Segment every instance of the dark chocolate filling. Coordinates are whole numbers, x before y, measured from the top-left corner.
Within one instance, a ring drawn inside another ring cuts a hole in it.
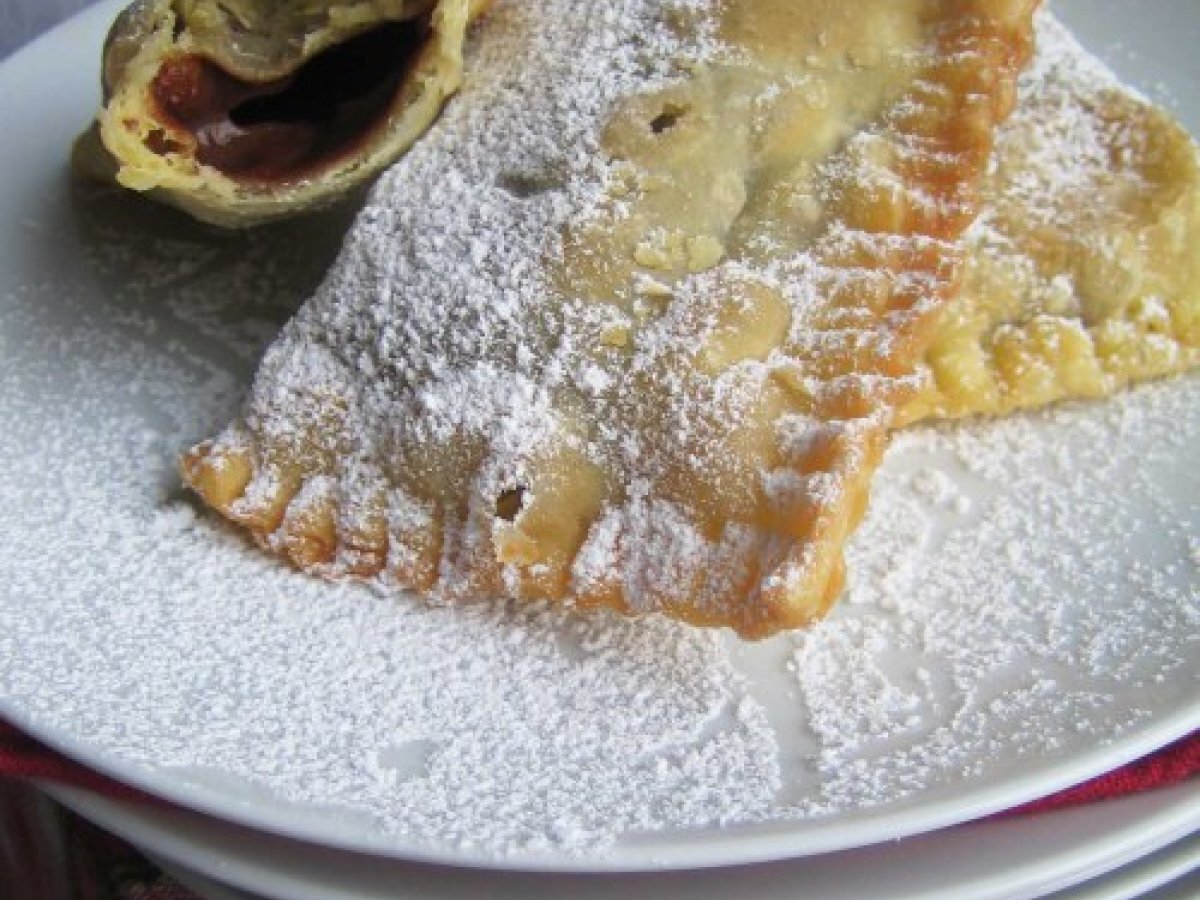
[[[162,115],[195,135],[197,160],[241,181],[284,181],[313,174],[353,153],[381,124],[430,30],[424,19],[387,23],[317,55],[288,77],[264,84],[250,84],[237,79],[206,58],[182,54],[164,61],[150,89]],[[162,135],[150,149],[163,152]]]

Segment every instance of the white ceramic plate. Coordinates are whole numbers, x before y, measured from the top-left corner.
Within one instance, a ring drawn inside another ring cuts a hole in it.
[[[1200,890],[1200,836],[1194,836],[1149,855],[1111,874],[1080,885],[1061,894],[1054,900],[1124,900],[1145,896],[1161,900],[1191,900]]]
[[[259,348],[331,258],[345,211],[248,238],[205,230],[125,197],[72,188],[64,172],[66,148],[97,102],[93,60],[116,3],[94,8],[0,65],[0,354],[1,455],[0,712],[86,764],[181,804],[231,821],[325,845],[397,858],[500,868],[607,871],[715,866],[840,851],[959,823],[1081,780],[1138,756],[1200,726],[1196,632],[1200,482],[1188,452],[1200,427],[1200,380],[1187,378],[1112,402],[1003,424],[913,438],[891,455],[858,548],[855,589],[824,629],[760,645],[740,645],[660,623],[634,625],[504,610],[434,610],[352,589],[329,588],[285,571],[191,509],[178,495],[175,456],[233,412]],[[1127,76],[1174,95],[1190,128],[1200,127],[1200,9],[1186,1],[1080,3],[1059,8]],[[562,742],[556,729],[512,739],[522,715],[538,722],[548,704],[595,740]],[[988,455],[996,471],[966,467],[962,448],[1000,444],[1031,460],[1033,476]],[[1022,542],[1022,528],[1047,537],[1019,491],[1033,487],[1048,516],[1066,515],[1074,533]],[[1064,465],[1084,468],[1074,494],[1100,498],[1080,516],[1058,508]],[[974,555],[1006,553],[1013,562],[985,584],[972,581]],[[594,654],[597,642],[620,642],[620,654]],[[456,665],[439,667],[442,639]],[[928,582],[945,590],[917,603]]]
[[[767,900],[818,897],[827,900],[887,897],[891,900],[1011,900],[1033,897],[1079,885],[1079,897],[1127,898],[1182,875],[1199,860],[1196,839],[1184,839],[1200,829],[1200,784],[1187,785],[1087,808],[962,826],[897,842],[810,858],[711,871],[597,876],[478,872],[412,864],[314,848],[184,812],[113,803],[79,791],[55,789],[55,795],[77,811],[140,846],[168,865],[201,874],[195,886],[207,888],[204,878],[277,900],[448,900],[486,896],[500,900],[540,897],[568,897],[597,900],[623,894],[654,900],[694,900],[738,896]]]

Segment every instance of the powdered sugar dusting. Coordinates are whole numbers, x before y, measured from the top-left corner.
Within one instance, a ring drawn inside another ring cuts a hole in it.
[[[497,857],[618,852],[622,834],[767,821],[822,821],[956,783],[1002,776],[1018,760],[1052,759],[1114,738],[1195,695],[1200,572],[1193,560],[1200,488],[1185,451],[1197,437],[1200,381],[1193,379],[1138,390],[1115,401],[1000,422],[923,430],[900,438],[878,482],[872,511],[849,551],[852,587],[836,614],[812,631],[749,646],[653,617],[633,621],[518,604],[431,605],[292,574],[177,498],[173,460],[196,425],[235,401],[238,379],[196,377],[209,365],[202,347],[171,348],[113,323],[128,297],[86,312],[59,291],[26,290],[4,300],[9,334],[21,334],[0,408],[10,426],[0,438],[9,465],[0,476],[6,595],[0,606],[0,683],[9,709],[116,758],[163,769],[223,796],[251,796],[261,812],[294,802],[287,821],[316,824],[331,815],[365,842]],[[80,363],[67,369],[37,350],[51,336]],[[74,312],[75,327],[43,319],[47,308]],[[45,414],[47,395],[34,385],[51,385],[62,412]]]
[[[1020,765],[1023,760],[1102,740],[1153,714],[1146,695],[1196,690],[1200,644],[1200,572],[1188,559],[1188,547],[1200,527],[1199,480],[1190,470],[1188,449],[1197,437],[1200,379],[1144,388],[1099,405],[1070,406],[986,424],[932,427],[900,436],[873,495],[873,510],[847,553],[852,581],[841,614],[798,638],[793,667],[821,744],[817,762],[836,810],[852,795],[868,805],[880,796],[901,796],[926,786]]]
[[[610,184],[620,177],[610,156],[599,151],[600,126],[617,98],[677,81],[686,68],[716,52],[710,2],[623,0],[602,5],[498,3],[468,53],[470,64],[461,99],[410,155],[380,182],[327,281],[267,354],[246,407],[248,429],[267,446],[292,446],[322,435],[329,396],[347,410],[338,428],[364,468],[433,466],[445,481],[472,480],[472,497],[494,498],[511,489],[534,495],[543,487],[533,474],[541,461],[567,449],[652,460],[665,453],[661,444],[637,445],[617,416],[586,417],[581,409],[638,395],[625,384],[623,356],[602,350],[604,334],[629,328],[628,318],[617,306],[576,298],[557,306],[537,300],[555,291],[542,261],[563,252],[551,244],[565,219],[600,205]],[[756,381],[728,379],[716,416],[695,407],[665,425],[680,433],[673,446],[693,448],[698,469],[722,446],[717,438],[753,404]],[[473,562],[468,548],[491,539],[475,520],[460,524],[447,517],[440,581],[450,595]],[[677,516],[694,538],[669,542],[677,566],[695,567],[709,544],[680,509]],[[654,583],[680,574],[668,563],[630,582],[644,587],[630,602],[650,609]],[[587,559],[599,560],[606,546],[602,529],[594,533],[577,576],[588,581]],[[649,528],[633,498],[620,525],[643,536]],[[669,324],[645,343],[671,342]]]
[[[203,231],[168,236],[135,231],[87,234],[88,260],[52,273],[26,271],[27,284],[3,294],[0,466],[0,585],[0,698],[19,717],[119,761],[145,766],[222,799],[230,813],[279,821],[374,848],[445,851],[465,859],[616,858],[629,847],[687,841],[679,830],[787,821],[801,833],[896,803],[985,784],[1087,750],[1195,705],[1200,607],[1200,479],[1189,453],[1200,434],[1200,381],[1193,377],[1142,388],[1115,399],[1001,421],[930,428],[900,436],[876,485],[871,512],[849,550],[852,585],[834,616],[811,631],[753,646],[651,617],[634,621],[507,603],[437,606],[296,575],[192,507],[178,492],[178,452],[234,411],[257,352],[303,290],[303,230],[231,238]],[[653,536],[664,545],[689,540],[682,532]],[[67,229],[48,229],[61,250]]]
[[[26,338],[9,356],[22,381],[8,384],[1,408],[15,423],[2,442],[14,462],[3,477],[3,496],[22,499],[4,512],[3,531],[12,541],[3,572],[8,598],[0,615],[1,682],[6,700],[40,724],[80,735],[119,758],[174,770],[187,782],[227,786],[244,781],[279,801],[342,809],[406,840],[500,852],[602,848],[623,831],[764,815],[779,778],[772,737],[757,706],[736,712],[744,694],[715,633],[694,632],[665,621],[636,622],[505,603],[434,607],[288,573],[228,531],[198,517],[174,492],[175,458],[210,403],[231,404],[237,382],[196,380],[206,361],[203,345],[169,348],[114,325],[108,305],[92,311],[48,288],[24,290],[6,298],[6,329]],[[75,400],[50,419],[36,411],[29,386],[50,383]],[[82,361],[66,370],[38,350],[50,334]],[[74,325],[44,320],[48,305],[76,314]],[[735,770],[741,773],[731,793],[714,787]]]
[[[297,564],[453,597],[499,592],[676,615],[759,635],[818,614],[834,563],[833,525],[783,526],[782,522],[840,523],[861,491],[898,392],[918,362],[909,339],[948,296],[957,250],[948,242],[973,204],[968,186],[979,174],[968,153],[946,179],[900,178],[896,153],[917,153],[917,132],[937,117],[934,82],[954,94],[977,73],[1007,80],[997,59],[958,39],[957,25],[879,0],[855,16],[824,5],[813,15],[771,7],[778,26],[769,40],[749,24],[768,11],[753,4],[622,0],[597,6],[551,0],[537,5],[498,2],[468,48],[468,82],[434,129],[378,182],[326,281],[268,350],[237,423],[198,450],[189,485],[276,547],[293,547],[304,520],[266,513],[291,503],[295,484],[318,473],[379,500],[401,492],[437,507],[431,535],[375,534],[376,544],[422,541],[427,563],[421,573],[356,570],[291,554]],[[823,418],[853,419],[824,454],[781,460],[774,427],[782,409],[820,410]],[[206,489],[205,459],[238,456],[250,474],[249,504],[224,502]],[[897,229],[879,223],[911,204],[936,204],[939,212]],[[892,272],[905,279],[903,297],[883,303]],[[745,577],[710,576],[713,559],[726,560]],[[771,146],[799,143],[806,128],[814,146],[781,154]],[[506,517],[495,513],[503,497],[523,499]],[[811,221],[781,208],[794,200],[809,209]],[[945,153],[964,150],[955,136]]]
[[[1110,69],[1098,59],[1085,52],[1068,30],[1045,11],[1039,15],[1038,52],[1029,69],[1022,75],[1022,87],[1030,101],[1018,110],[999,139],[1002,143],[1010,134],[1038,148],[1022,171],[1009,173],[1007,183],[1013,196],[1021,198],[1022,208],[1050,223],[1062,208],[1083,202],[1080,190],[1095,186],[1098,174],[1111,170],[1115,161],[1109,158],[1114,141],[1098,130],[1116,126],[1104,123],[1097,117],[1080,114],[1077,110],[1089,108],[1105,90],[1125,90]],[[1029,90],[1032,85],[1038,86],[1035,94]]]

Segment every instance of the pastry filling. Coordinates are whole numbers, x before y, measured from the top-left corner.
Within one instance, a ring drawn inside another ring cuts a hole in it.
[[[200,55],[179,55],[164,62],[151,85],[151,92],[163,119],[193,135],[196,160],[240,181],[283,181],[306,175],[341,160],[363,144],[383,122],[411,66],[431,31],[427,19],[420,18],[401,22],[389,22],[319,54],[285,78],[258,84],[243,82]],[[161,153],[181,149],[166,133],[155,133],[151,149]]]

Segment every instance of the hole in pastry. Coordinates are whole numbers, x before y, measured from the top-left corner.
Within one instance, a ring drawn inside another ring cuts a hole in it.
[[[655,135],[662,134],[672,129],[687,111],[685,107],[674,104],[667,104],[661,113],[650,122],[650,128]]]
[[[153,129],[145,136],[144,145],[154,153],[160,155],[180,152],[183,148],[181,144],[169,137],[163,129]]]
[[[559,182],[546,174],[530,173],[507,173],[497,178],[497,185],[506,192],[520,199],[528,199],[555,189],[559,186]]]
[[[164,61],[150,87],[162,119],[190,132],[195,138],[197,160],[241,181],[280,181],[308,175],[349,155],[379,129],[430,31],[428,22],[423,18],[399,22],[389,22],[316,55],[285,78],[257,84],[237,78],[199,55],[177,55]]]
[[[526,487],[519,487],[502,492],[497,499],[495,509],[496,517],[507,522],[513,522],[517,517],[523,508],[527,492]]]

